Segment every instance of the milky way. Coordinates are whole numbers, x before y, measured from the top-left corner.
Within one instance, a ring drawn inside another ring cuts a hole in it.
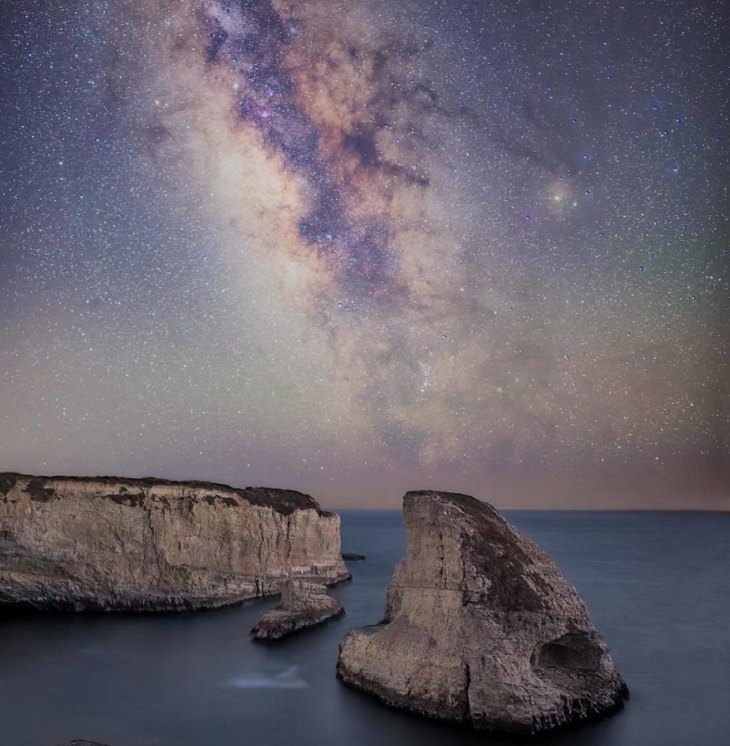
[[[183,0],[177,3],[79,2],[54,9],[40,2],[2,8],[3,167],[0,268],[0,469],[66,473],[112,473],[274,484],[308,490],[334,505],[395,505],[404,487],[434,486],[469,491],[505,504],[607,506],[723,506],[730,481],[728,334],[728,101],[721,3],[638,3],[624,9],[597,3],[529,3],[234,0]]]
[[[382,157],[376,133],[394,129],[394,111],[401,98],[410,109],[419,98],[431,102],[431,91],[417,84],[386,101],[378,101],[375,95],[361,104],[366,120],[357,120],[358,111],[348,111],[350,122],[334,117],[330,122],[306,99],[294,65],[289,59],[297,54],[297,37],[301,32],[301,22],[295,17],[283,17],[267,2],[244,5],[225,3],[209,5],[206,17],[209,39],[205,51],[206,63],[226,65],[236,78],[235,109],[239,120],[260,132],[262,143],[280,157],[287,169],[301,178],[307,191],[306,206],[297,223],[297,233],[310,249],[325,258],[337,276],[350,289],[383,298],[393,277],[393,257],[389,245],[389,227],[378,209],[359,214],[355,206],[362,202],[364,187],[373,190],[385,186],[370,173],[385,174],[410,184],[428,186],[428,179],[415,167],[409,168]],[[383,76],[385,84],[395,84],[387,69],[388,55],[380,49],[365,55],[357,45],[353,44],[338,50],[341,60],[328,49],[325,76],[331,79],[344,75],[349,78],[365,64],[371,68],[371,80]]]

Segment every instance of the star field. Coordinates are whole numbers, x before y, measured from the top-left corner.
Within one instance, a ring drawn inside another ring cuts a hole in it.
[[[722,3],[479,2],[348,0],[186,0],[145,3],[79,0],[54,7],[42,2],[0,3],[0,169],[0,470],[186,478],[301,488],[333,506],[395,506],[404,489],[432,487],[471,492],[501,505],[597,507],[727,507],[730,478],[730,260],[728,256],[728,41]]]

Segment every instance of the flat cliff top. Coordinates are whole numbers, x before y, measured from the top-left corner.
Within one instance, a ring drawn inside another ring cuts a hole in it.
[[[262,487],[235,488],[224,484],[201,481],[178,481],[151,477],[137,478],[102,476],[40,476],[9,472],[0,473],[0,498],[13,488],[18,480],[29,480],[28,491],[39,499],[50,499],[57,484],[62,483],[96,484],[129,488],[141,493],[158,486],[176,487],[200,493],[198,498],[205,501],[207,492],[227,492],[236,494],[252,505],[269,507],[282,514],[290,514],[297,510],[314,510],[321,515],[332,515],[327,511],[322,510],[316,500],[309,495],[293,490]]]

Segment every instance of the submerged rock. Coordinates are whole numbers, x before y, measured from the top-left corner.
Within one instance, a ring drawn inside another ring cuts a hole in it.
[[[217,607],[277,593],[283,580],[293,576],[331,584],[350,578],[341,556],[339,516],[322,510],[312,497],[293,491],[258,488],[237,489],[217,484],[146,479],[42,477],[0,473],[0,604],[21,605],[42,609],[120,611],[163,611]]]
[[[364,561],[366,558],[366,556],[361,554],[355,553],[348,553],[346,552],[341,554],[344,561]]]
[[[388,591],[384,619],[379,625],[350,631],[341,642],[337,671],[343,682],[373,694],[392,706],[408,709],[427,716],[469,724],[477,729],[514,734],[535,734],[604,715],[619,708],[629,692],[615,668],[607,646],[592,625],[584,603],[543,550],[512,528],[492,506],[465,495],[435,492],[409,492],[404,499],[404,515],[407,533],[407,556],[398,565]]]
[[[328,595],[326,585],[298,580],[289,580],[282,586],[280,604],[262,616],[251,631],[255,638],[267,640],[278,640],[299,630],[319,625],[345,612],[338,600]]]
[[[59,745],[60,746],[107,746],[103,744],[86,740],[73,740],[68,743]]]

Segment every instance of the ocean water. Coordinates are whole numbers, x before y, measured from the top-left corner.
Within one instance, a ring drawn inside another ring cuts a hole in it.
[[[347,616],[275,645],[254,644],[248,634],[259,614],[276,603],[271,599],[219,611],[167,616],[104,616],[0,617],[0,746],[50,746],[83,737],[116,746],[411,746],[502,744],[501,740],[392,710],[338,683],[334,674],[338,641],[349,628],[377,622],[382,614],[386,586],[405,545],[400,512],[343,512],[343,550],[367,555],[366,562],[350,563],[354,581],[333,590],[346,607]],[[730,514],[673,513],[512,512],[507,517],[547,549],[589,605],[594,622],[607,640],[633,697],[616,717],[540,740],[550,746],[721,746],[730,745]]]

